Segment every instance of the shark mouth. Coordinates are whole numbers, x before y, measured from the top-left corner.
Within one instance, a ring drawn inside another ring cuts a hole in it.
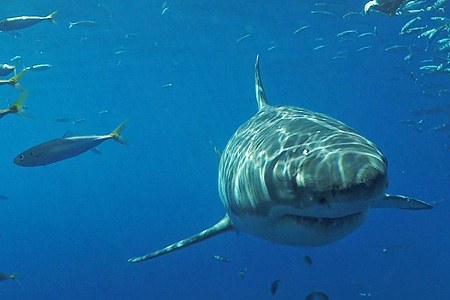
[[[360,212],[352,214],[334,218],[324,217],[319,217],[303,216],[291,214],[285,214],[282,219],[294,221],[297,224],[309,227],[313,227],[322,229],[326,230],[345,227],[358,222],[363,218],[363,212]]]

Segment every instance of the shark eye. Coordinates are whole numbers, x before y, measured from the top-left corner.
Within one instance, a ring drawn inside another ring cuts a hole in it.
[[[24,160],[24,156],[22,153],[19,157],[19,160],[22,161]]]

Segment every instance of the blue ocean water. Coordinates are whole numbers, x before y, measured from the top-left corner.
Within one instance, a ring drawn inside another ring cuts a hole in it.
[[[2,180],[0,194],[9,198],[0,202],[0,273],[18,273],[18,281],[0,281],[0,299],[302,299],[313,290],[323,291],[332,299],[450,299],[448,198],[450,190],[450,143],[448,127],[450,112],[449,73],[420,70],[428,58],[448,64],[448,53],[437,49],[416,33],[399,35],[401,27],[416,15],[388,16],[377,13],[366,15],[348,13],[361,11],[366,1],[101,1],[26,1],[1,3],[0,19],[25,15],[44,16],[57,9],[56,25],[46,21],[15,33],[1,32],[0,63],[11,63],[11,58],[19,55],[18,68],[40,64],[51,64],[52,68],[39,72],[28,71],[20,83],[28,92],[26,117],[10,115],[1,120],[2,138],[0,157]],[[254,93],[254,61],[260,55],[262,77],[269,100],[273,105],[290,104],[328,114],[350,125],[376,143],[389,159],[390,179],[388,192],[410,195],[434,204],[431,211],[371,210],[366,222],[350,236],[333,244],[317,248],[304,248],[280,245],[243,233],[228,233],[163,257],[138,264],[127,263],[128,258],[155,250],[200,231],[218,221],[225,213],[217,192],[218,159],[213,147],[222,149],[237,128],[257,111]],[[107,134],[126,118],[129,122],[123,133],[129,146],[109,141],[100,146],[102,154],[86,153],[81,156],[43,167],[23,168],[11,162],[15,156],[29,147],[60,136],[69,130],[78,134]],[[5,108],[16,100],[20,92],[8,86],[0,86],[0,102]],[[436,26],[431,16],[449,17],[448,9],[423,13],[418,26]],[[95,20],[96,26],[69,26],[70,21]],[[281,281],[275,296],[270,291],[271,283],[277,279]],[[229,264],[216,260],[214,254],[229,257]],[[304,263],[304,255],[312,257],[312,267]],[[57,118],[68,118],[70,122],[56,122]],[[336,34],[348,30],[357,30],[340,36]],[[393,51],[385,49],[399,44]]]

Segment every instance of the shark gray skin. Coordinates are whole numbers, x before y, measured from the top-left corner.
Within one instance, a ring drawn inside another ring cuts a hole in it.
[[[259,60],[257,56],[255,68],[255,83],[258,112],[249,120],[238,128],[221,155],[219,167],[218,183],[219,195],[227,212],[224,218],[213,226],[188,238],[146,255],[129,259],[129,262],[141,262],[199,242],[221,233],[234,229],[241,231],[279,243],[301,246],[322,246],[336,241],[348,235],[363,223],[370,208],[398,208],[412,210],[428,209],[433,207],[424,202],[400,195],[390,195],[385,193],[388,184],[387,173],[387,161],[379,149],[370,141],[343,123],[326,115],[293,106],[269,106],[261,81],[259,69]]]

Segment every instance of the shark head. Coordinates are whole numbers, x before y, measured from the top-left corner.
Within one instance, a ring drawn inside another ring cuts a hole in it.
[[[230,140],[221,157],[219,168],[219,194],[231,220],[237,228],[250,233],[276,242],[304,246],[316,246],[331,243],[344,237],[362,224],[373,202],[383,197],[387,184],[387,161],[379,149],[371,142],[343,123],[325,115],[296,107],[288,106],[273,107],[268,104],[259,74],[259,65],[257,61],[255,73],[256,92],[259,109],[258,113],[239,128]]]

